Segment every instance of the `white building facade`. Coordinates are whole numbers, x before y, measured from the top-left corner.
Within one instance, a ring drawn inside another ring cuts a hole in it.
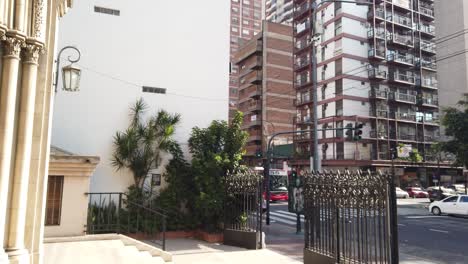
[[[130,106],[139,98],[143,98],[150,108],[148,114],[156,113],[158,109],[181,114],[182,120],[176,131],[176,139],[186,151],[191,128],[196,126],[205,127],[213,120],[227,120],[228,84],[229,73],[225,63],[229,60],[229,1],[161,1],[141,0],[137,5],[133,1],[115,0],[84,0],[76,2],[73,10],[61,22],[62,35],[58,41],[59,48],[69,45],[77,46],[83,54],[78,64],[82,69],[80,92],[75,93],[66,93],[59,90],[55,99],[54,120],[52,139],[54,145],[80,155],[96,155],[102,159],[91,179],[90,192],[123,191],[134,182],[129,171],[116,171],[111,164],[111,157],[113,150],[113,137],[117,131],[123,131],[128,127]],[[161,167],[155,170],[154,174],[163,174],[167,156]],[[165,94],[157,93],[164,90],[151,88],[165,88]],[[74,54],[63,53],[63,58]]]

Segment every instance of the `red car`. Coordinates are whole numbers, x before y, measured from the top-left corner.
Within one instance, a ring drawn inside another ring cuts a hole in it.
[[[410,197],[415,198],[425,198],[429,197],[428,192],[424,191],[419,187],[409,187],[405,189],[408,193]]]
[[[288,192],[287,188],[283,187],[284,189],[283,191],[282,189],[280,190],[270,191],[270,201],[288,201]],[[264,199],[266,197],[266,193],[264,193],[263,195]],[[282,188],[281,186],[280,188]]]

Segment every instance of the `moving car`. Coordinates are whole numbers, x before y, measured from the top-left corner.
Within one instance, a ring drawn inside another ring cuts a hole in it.
[[[454,195],[456,196],[451,196],[444,199],[440,201],[436,201],[430,204],[429,209],[430,212],[435,215],[447,214],[462,215],[468,215],[468,195]]]
[[[457,195],[457,193],[451,189],[450,189],[443,187],[436,186],[432,186],[427,189],[428,190],[429,198],[430,202],[439,201],[451,196]]]
[[[400,188],[401,187],[396,187],[396,197],[399,198],[405,198],[405,199],[410,197],[408,193]]]
[[[415,198],[427,198],[429,197],[428,192],[427,192],[423,190],[419,187],[410,187],[406,188],[406,190],[408,193],[410,197]]]

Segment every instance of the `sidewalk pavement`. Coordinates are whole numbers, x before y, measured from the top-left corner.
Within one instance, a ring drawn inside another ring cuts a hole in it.
[[[242,264],[257,263],[280,264],[288,263],[295,264],[300,264],[302,262],[268,249],[256,250],[250,250],[219,244],[212,244],[193,239],[171,239],[167,241],[166,250],[172,254],[174,264]]]

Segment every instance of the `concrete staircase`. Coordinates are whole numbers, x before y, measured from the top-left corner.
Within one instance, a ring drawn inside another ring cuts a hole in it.
[[[45,238],[44,243],[44,264],[60,264],[64,263],[71,264],[77,264],[81,263],[92,264],[96,263],[131,264],[135,263],[150,264],[167,264],[172,263],[172,255],[169,253],[145,243],[119,234],[105,234],[101,235],[92,235],[76,237]]]

